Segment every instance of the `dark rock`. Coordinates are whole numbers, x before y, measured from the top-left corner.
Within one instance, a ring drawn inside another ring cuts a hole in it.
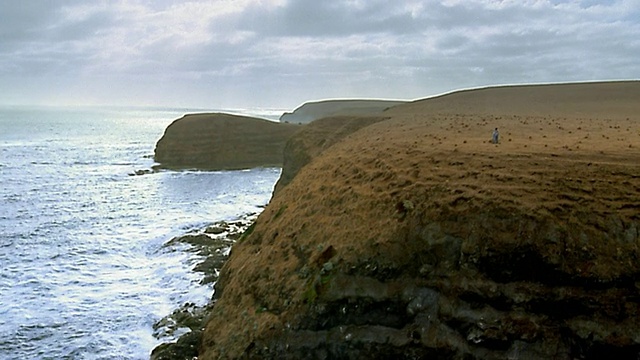
[[[136,170],[132,173],[128,174],[131,176],[138,176],[150,174],[157,172],[153,169],[139,169],[137,170]]]
[[[199,284],[203,285],[216,282],[221,269],[228,258],[227,251],[235,242],[229,236],[238,236],[244,232],[258,214],[251,213],[239,220],[229,223],[222,221],[209,226],[200,232],[188,234],[176,237],[167,242],[164,246],[169,247],[179,243],[189,244],[191,248],[187,251],[192,251],[204,256],[204,260],[194,266],[193,271],[202,273],[203,277]],[[172,337],[180,329],[188,328],[189,332],[177,338],[177,341],[161,344],[152,351],[151,360],[191,360],[198,355],[198,348],[204,326],[214,304],[212,303],[201,306],[190,303],[186,303],[168,315],[156,322],[153,326],[155,338]]]
[[[197,357],[199,344],[201,336],[201,331],[192,331],[182,336],[174,343],[165,343],[154,348],[150,356],[150,360],[192,360]]]
[[[208,234],[212,234],[216,235],[221,234],[228,231],[229,230],[228,226],[224,226],[227,224],[225,224],[221,226],[212,226],[207,228],[204,232]]]

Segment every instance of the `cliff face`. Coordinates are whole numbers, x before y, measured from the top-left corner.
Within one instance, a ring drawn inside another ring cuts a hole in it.
[[[288,184],[280,188],[253,228],[234,247],[216,285],[215,304],[201,342],[199,359],[240,358],[296,359],[301,358],[475,358],[482,359],[525,358],[636,358],[640,353],[640,157],[640,118],[600,110],[590,117],[556,110],[538,114],[535,102],[522,101],[519,109],[512,102],[475,113],[470,106],[463,112],[429,110],[428,102],[389,109],[386,121],[374,121],[310,157]],[[631,109],[640,114],[640,102],[617,99],[601,100],[600,107]],[[488,142],[495,127],[500,129],[502,143],[495,145]],[[636,83],[625,91],[633,91],[630,99],[640,99],[640,87]],[[443,108],[454,109],[463,102],[459,98]],[[574,101],[594,106],[588,96]]]
[[[282,174],[275,187],[274,193],[276,193],[291,181],[302,168],[314,158],[322,152],[351,134],[362,128],[389,118],[381,117],[333,116],[317,120],[307,125],[288,140],[285,146],[283,157],[283,167]]]
[[[308,102],[295,109],[293,112],[287,112],[280,117],[280,121],[284,122],[300,124],[306,124],[319,119],[336,116],[378,116],[387,109],[405,103],[404,101],[355,99],[348,100],[331,100]]]
[[[215,170],[222,169],[239,169],[263,166],[281,166],[283,149],[287,140],[299,127],[298,125],[278,123],[262,119],[225,114],[199,114],[187,115],[173,122],[166,130],[162,138],[158,141],[155,151],[155,160],[160,163],[162,167],[173,168],[194,168]]]

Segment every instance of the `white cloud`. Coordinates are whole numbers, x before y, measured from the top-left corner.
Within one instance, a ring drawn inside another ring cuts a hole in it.
[[[319,97],[376,97],[415,98],[464,87],[510,83],[575,81],[640,77],[640,1],[480,0],[414,0],[399,2],[380,0],[280,0],[158,1],[136,0],[86,2],[65,0],[61,2],[4,2],[0,14],[0,90],[5,95],[0,102],[36,102],[54,98],[70,101],[169,103],[208,106],[294,106],[306,100]]]

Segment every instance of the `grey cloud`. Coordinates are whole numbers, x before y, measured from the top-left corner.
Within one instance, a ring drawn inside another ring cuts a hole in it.
[[[259,102],[278,101],[289,104],[320,97],[376,97],[417,98],[458,88],[505,83],[544,82],[638,77],[640,73],[640,5],[637,0],[599,2],[593,1],[548,1],[502,2],[474,0],[449,2],[422,0],[395,2],[379,0],[367,1],[341,1],[291,0],[278,8],[257,1],[242,11],[220,16],[205,14],[195,20],[210,19],[201,38],[188,42],[190,22],[182,23],[184,29],[173,30],[165,20],[172,20],[172,10],[186,3],[164,0],[139,3],[135,13],[124,13],[120,7],[107,5],[76,18],[67,18],[59,2],[4,2],[0,17],[0,90],[11,87],[17,75],[36,79],[22,83],[31,84],[55,78],[60,87],[76,83],[83,92],[91,92],[91,82],[100,94],[109,89],[122,93],[111,98],[116,101],[135,89],[136,96],[158,97],[180,101],[214,99],[229,101]],[[63,1],[63,5],[94,5],[79,1]],[[180,89],[180,100],[172,89]]]
[[[341,36],[357,34],[378,33],[403,33],[415,31],[417,19],[413,19],[402,2],[375,1],[364,2],[364,7],[353,6],[344,1],[328,1],[300,0],[290,2],[284,7],[265,11],[262,6],[253,6],[247,9],[236,21],[236,27],[270,36],[287,36],[310,37]]]
[[[65,19],[62,5],[72,5],[83,2],[77,1],[8,1],[3,2],[0,17],[0,73],[4,72],[26,76],[42,76],[46,74],[58,74],[69,71],[76,71],[89,63],[92,55],[89,49],[84,48],[79,41],[92,41],[95,32],[113,22],[109,17],[96,14],[78,21],[69,21]]]
[[[97,33],[113,27],[119,23],[114,14],[104,11],[91,14],[85,18],[79,20],[62,22],[56,24],[47,30],[46,38],[53,42],[64,41],[69,41],[90,40],[95,37]]]
[[[0,37],[5,42],[19,41],[36,37],[55,19],[56,8],[51,2],[40,3],[33,1],[4,1],[2,5],[0,13]]]
[[[60,1],[3,1],[0,10],[0,38],[5,42],[27,41],[40,39],[47,36],[55,25],[61,20],[62,10],[65,6],[70,6],[84,3],[80,0],[62,0]]]

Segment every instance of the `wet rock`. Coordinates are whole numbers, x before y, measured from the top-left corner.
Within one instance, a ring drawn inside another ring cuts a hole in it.
[[[139,170],[135,170],[133,173],[129,173],[129,176],[139,176],[143,175],[152,174],[156,172],[156,170],[152,169],[137,169]]]
[[[168,337],[175,336],[178,332],[183,333],[175,341],[162,344],[158,346],[152,351],[151,360],[190,360],[197,356],[198,346],[206,319],[211,309],[211,305],[202,306],[198,306],[192,303],[186,303],[181,307],[154,324],[154,336],[159,337]]]
[[[198,352],[198,348],[201,336],[201,331],[192,332],[192,331],[182,336],[174,343],[165,343],[154,348],[150,356],[150,360],[192,360],[197,358]]]
[[[198,348],[206,321],[213,306],[213,302],[201,306],[191,303],[184,304],[170,314],[159,320],[153,325],[154,337],[159,338],[177,338],[174,340],[157,346],[152,352],[151,360],[191,360],[198,356]],[[199,262],[193,267],[193,271],[202,273],[201,285],[213,283],[217,281],[221,269],[228,258],[228,251],[235,241],[229,237],[239,237],[255,219],[258,214],[248,214],[241,219],[230,223],[222,221],[188,234],[176,237],[167,242],[164,246],[170,248],[178,244],[186,244],[190,247],[185,251],[193,251],[204,258]]]
[[[208,234],[211,234],[218,235],[228,231],[229,229],[226,223],[222,223],[222,224],[215,226],[208,227],[204,232]]]
[[[184,243],[192,245],[196,247],[209,246],[215,243],[215,239],[205,234],[189,234],[187,235],[181,236],[174,238],[167,243],[167,245],[171,245],[175,243]]]

